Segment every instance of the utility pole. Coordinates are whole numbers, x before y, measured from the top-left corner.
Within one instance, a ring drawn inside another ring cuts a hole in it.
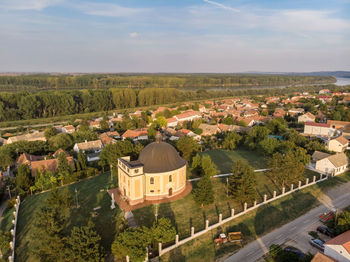
[[[10,188],[10,186],[7,186],[8,192],[10,199],[12,198]]]
[[[226,192],[228,198],[228,176],[226,179]]]
[[[79,208],[78,199],[77,192],[78,192],[76,188],[75,187],[76,201],[76,208]]]

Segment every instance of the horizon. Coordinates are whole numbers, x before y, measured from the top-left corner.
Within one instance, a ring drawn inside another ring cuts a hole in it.
[[[341,71],[350,71],[350,0],[336,0],[331,2],[324,0],[297,1],[249,0],[191,0],[168,1],[156,0],[151,2],[142,0],[123,1],[119,0],[88,1],[48,0],[0,0],[0,57],[2,61],[0,65],[0,73],[111,73],[170,73],[174,74],[217,73],[299,73]]]

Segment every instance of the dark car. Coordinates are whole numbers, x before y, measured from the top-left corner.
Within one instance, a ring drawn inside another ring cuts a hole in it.
[[[318,228],[317,226],[317,231],[321,233],[330,237],[334,236],[333,235],[331,231],[330,231],[328,227],[324,226],[319,226]]]
[[[310,239],[309,242],[311,245],[321,250],[322,251],[324,251],[324,242],[319,239]]]
[[[296,254],[299,258],[304,258],[305,256],[301,251],[296,248],[292,247],[286,247],[285,249],[284,247],[284,251],[289,252]]]

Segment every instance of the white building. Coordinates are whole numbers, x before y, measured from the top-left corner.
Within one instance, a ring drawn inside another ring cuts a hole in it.
[[[304,126],[304,134],[315,136],[327,136],[325,137],[332,136],[334,132],[334,131],[330,126],[330,124],[322,123],[306,122]]]
[[[328,241],[324,244],[325,247],[324,254],[335,259],[336,260],[340,262],[349,262],[350,260],[350,230]]]
[[[312,154],[312,159],[315,165],[315,169],[323,173],[331,175],[338,175],[348,170],[349,160],[345,154],[343,153],[339,153],[332,155],[326,153],[315,151],[313,155]]]

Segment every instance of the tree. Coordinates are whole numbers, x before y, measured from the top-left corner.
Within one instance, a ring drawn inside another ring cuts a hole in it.
[[[146,246],[151,243],[152,235],[149,229],[143,226],[142,227],[128,228],[124,231],[117,235],[113,243],[111,248],[113,253],[116,258],[124,258],[128,255],[131,261],[140,262],[144,261],[146,256]]]
[[[8,232],[0,230],[0,252],[2,255],[11,253],[10,252],[10,247],[9,243],[12,239],[10,233],[11,232]]]
[[[105,119],[104,119],[100,121],[100,128],[103,130],[109,130],[109,125]]]
[[[273,138],[265,138],[265,139],[259,142],[259,148],[263,153],[267,155],[271,155],[275,152],[276,148],[280,145],[280,143],[277,139]]]
[[[4,146],[3,145],[1,149],[0,147],[0,167],[1,167],[5,170],[8,168],[6,167],[12,166],[14,163],[14,156],[13,151],[10,150],[10,148]]]
[[[20,165],[17,170],[17,174],[15,179],[15,183],[17,191],[20,195],[24,195],[28,193],[33,183],[32,177],[31,176],[31,172],[28,165],[24,164],[26,165]]]
[[[45,135],[46,140],[48,140],[52,137],[56,135],[57,135],[58,132],[57,129],[52,126],[48,127],[47,127],[44,132],[44,137]]]
[[[271,131],[267,128],[263,126],[254,126],[248,133],[245,140],[245,144],[251,149],[256,149],[258,146],[259,142],[267,138],[270,132]]]
[[[298,160],[291,150],[285,154],[275,153],[268,161],[268,167],[269,169],[268,174],[270,177],[277,185],[282,186],[289,185],[293,183],[298,183],[302,179],[305,168],[304,163]]]
[[[199,154],[197,153],[192,159],[191,171],[197,175],[200,175],[201,171],[201,158]]]
[[[201,159],[201,167],[204,175],[206,175],[210,177],[216,175],[217,171],[215,164],[212,161],[209,155],[203,155]]]
[[[90,220],[87,226],[77,227],[73,227],[71,234],[69,238],[67,238],[67,245],[69,252],[69,259],[72,261],[82,262],[86,261],[93,262],[98,262],[103,260],[103,256],[100,243],[101,242],[101,238],[95,230],[93,222]]]
[[[256,185],[256,181],[255,177],[254,170],[251,166],[244,162],[239,160],[234,163],[232,170],[233,175],[229,179],[228,191],[233,198],[241,203],[250,202],[254,201],[257,197],[257,193],[255,189]]]
[[[69,166],[67,158],[65,153],[64,152],[60,152],[58,158],[58,170],[59,180],[61,181],[61,185],[63,185],[63,181],[70,176],[72,171],[71,170],[70,166]]]
[[[155,123],[157,127],[166,127],[167,125],[167,121],[165,117],[163,116],[158,116],[154,122]]]
[[[65,226],[67,224],[67,220],[69,216],[69,208],[64,208],[64,205],[56,204],[60,201],[51,201],[61,194],[51,193],[48,199],[43,207],[35,213],[32,235],[32,238],[36,241],[33,241],[33,247],[31,251],[37,258],[44,262],[57,261],[63,261],[67,259],[66,256],[67,252],[66,245],[66,240],[64,232]],[[52,194],[56,194],[55,196]]]
[[[86,170],[87,166],[87,160],[85,155],[83,151],[80,150],[78,154],[76,166],[76,169],[79,171]]]
[[[234,132],[228,132],[225,137],[222,144],[223,148],[229,150],[234,150],[239,142],[241,141],[242,137],[238,133]]]
[[[154,223],[152,229],[152,235],[155,241],[159,243],[166,243],[170,242],[174,240],[176,235],[176,231],[169,218],[161,218],[159,219],[158,219],[157,223]]]
[[[49,144],[52,149],[52,150],[56,150],[60,148],[65,149],[63,150],[71,149],[73,145],[73,140],[70,134],[62,133],[49,138]]]
[[[270,133],[276,134],[280,134],[285,131],[287,127],[287,123],[285,119],[281,118],[275,118],[271,120],[266,124],[266,127],[272,132]]]
[[[208,205],[214,202],[214,193],[212,185],[210,176],[208,175],[204,175],[199,181],[196,188],[193,191],[193,195],[196,202],[203,207],[204,205]]]
[[[189,162],[194,153],[198,150],[198,145],[196,141],[191,137],[187,136],[183,136],[185,137],[182,137],[177,141],[176,146],[181,153],[182,153],[182,157]]]
[[[235,120],[230,116],[225,118],[222,120],[223,125],[224,124],[229,125],[234,125],[235,124]]]

